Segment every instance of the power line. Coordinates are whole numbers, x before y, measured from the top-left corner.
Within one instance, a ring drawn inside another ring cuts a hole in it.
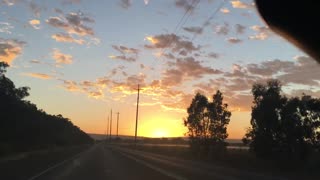
[[[178,23],[175,27],[173,32],[171,33],[173,34],[177,34],[181,28],[188,20],[191,15],[191,10],[197,7],[200,1],[201,0],[194,0],[192,3],[185,12],[184,14],[181,18]],[[165,54],[166,47],[170,46],[172,43],[173,38],[172,35],[164,46],[165,47],[161,49],[160,54],[160,58],[164,52]],[[158,61],[160,60],[158,59],[161,59],[156,57],[151,66],[151,67],[155,65],[154,64]],[[187,17],[188,12],[189,14]]]
[[[202,28],[204,28],[207,24],[208,23],[214,18],[219,11],[224,5],[226,2],[226,0],[223,0],[220,4],[213,12],[207,19],[203,24],[201,27]],[[192,38],[191,41],[192,41],[196,38],[197,34],[195,33]]]

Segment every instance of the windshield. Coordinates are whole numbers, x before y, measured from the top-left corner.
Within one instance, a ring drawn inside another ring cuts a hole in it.
[[[1,0],[0,5],[0,153],[0,179],[217,179],[254,179],[293,178],[315,179],[319,166],[320,128],[320,86],[319,65],[314,59],[278,34],[263,20],[253,0],[115,0],[111,1],[89,0]]]

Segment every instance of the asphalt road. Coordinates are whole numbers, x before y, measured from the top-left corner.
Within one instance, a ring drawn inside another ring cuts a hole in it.
[[[28,179],[31,180],[203,180],[207,179],[214,180],[239,180],[243,179],[248,180],[252,179],[253,180],[259,179],[263,180],[270,179],[282,180],[283,179],[272,175],[264,175],[223,167],[208,164],[173,158],[161,155],[113,146],[102,144],[98,144],[73,158],[69,159],[46,171],[40,172],[36,175]]]
[[[29,178],[29,180],[141,180],[145,179],[150,180],[173,180],[168,176],[150,168],[123,155],[123,154],[108,147],[103,144],[98,144],[74,158],[46,171],[41,172],[33,177]]]

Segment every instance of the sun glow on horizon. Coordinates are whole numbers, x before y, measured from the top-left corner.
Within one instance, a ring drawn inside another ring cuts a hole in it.
[[[166,129],[155,129],[153,132],[152,137],[160,138],[161,137],[168,137],[168,133]]]

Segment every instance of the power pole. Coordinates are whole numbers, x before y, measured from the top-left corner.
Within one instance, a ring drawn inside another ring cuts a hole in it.
[[[110,134],[109,138],[111,141],[112,129],[112,110],[111,108],[110,121],[110,133],[109,136]]]
[[[138,89],[137,102],[136,113],[136,117],[135,132],[135,146],[137,142],[137,135],[138,121],[138,113],[139,103],[139,99],[140,87],[138,83],[138,87],[137,91]]]
[[[107,138],[109,131],[109,117],[108,115],[107,122],[107,128],[105,132],[105,140],[106,142]]]
[[[117,114],[117,128],[116,135],[118,139],[118,135],[119,121],[119,111]]]

